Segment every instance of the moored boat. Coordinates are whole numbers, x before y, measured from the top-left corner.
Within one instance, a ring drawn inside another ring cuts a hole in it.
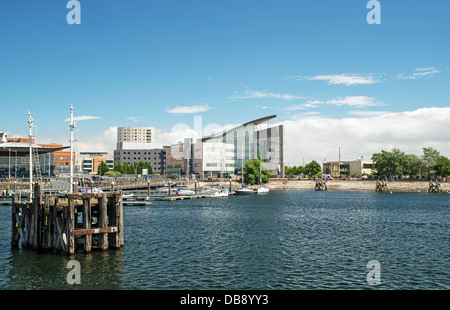
[[[259,194],[268,193],[269,191],[269,189],[267,187],[263,186],[261,186],[261,187],[257,189],[257,193]]]
[[[249,195],[254,194],[254,191],[252,189],[246,188],[242,188],[235,190],[236,195]]]

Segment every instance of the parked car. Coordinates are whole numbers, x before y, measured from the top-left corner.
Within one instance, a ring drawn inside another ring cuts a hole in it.
[[[333,177],[329,174],[322,174],[322,180],[333,180]]]

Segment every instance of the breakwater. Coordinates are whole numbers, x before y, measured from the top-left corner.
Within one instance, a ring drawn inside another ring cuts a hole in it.
[[[355,191],[375,191],[377,182],[374,180],[333,180],[326,183],[328,190]],[[275,179],[277,180],[272,180],[266,185],[269,189],[278,190],[314,190],[316,185],[315,180],[291,180]],[[403,180],[401,181],[388,181],[387,184],[389,191],[396,192],[427,192],[429,187],[429,181],[413,181]],[[443,192],[450,192],[450,181],[440,182]]]

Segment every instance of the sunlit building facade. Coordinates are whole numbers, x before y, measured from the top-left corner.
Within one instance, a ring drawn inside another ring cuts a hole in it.
[[[180,174],[194,173],[198,176],[202,178],[218,177],[224,175],[235,175],[240,174],[246,162],[250,159],[254,159],[258,158],[266,162],[270,171],[276,176],[284,176],[284,135],[283,125],[270,127],[268,122],[277,116],[273,115],[251,121],[221,133],[204,137],[194,142],[190,139],[185,139],[184,141],[170,147],[170,153],[166,152],[167,164],[172,166],[176,165]],[[168,166],[167,173],[171,171]]]

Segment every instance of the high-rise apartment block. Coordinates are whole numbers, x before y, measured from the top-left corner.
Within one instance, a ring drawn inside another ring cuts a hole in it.
[[[117,143],[124,142],[130,142],[149,143],[153,143],[155,135],[155,127],[119,127],[117,133]]]

